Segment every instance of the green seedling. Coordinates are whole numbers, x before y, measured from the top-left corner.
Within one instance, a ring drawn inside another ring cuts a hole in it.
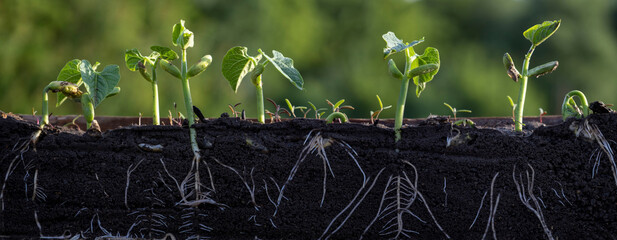
[[[370,111],[370,114],[371,124],[375,124],[375,122],[379,120],[379,116],[382,111],[388,109],[392,107],[391,105],[384,107],[379,95],[376,95],[380,108],[379,110],[374,111]]]
[[[586,97],[583,92],[577,90],[573,90],[566,94],[563,101],[561,111],[562,109],[562,117],[564,121],[569,117],[582,118],[589,114],[589,104]],[[574,97],[579,97],[581,104],[580,108],[574,99]]]
[[[521,73],[518,72],[509,53],[505,53],[503,57],[503,62],[509,77],[516,82],[520,80],[521,88],[520,86],[519,98],[515,108],[516,108],[515,115],[515,131],[522,131],[523,121],[523,113],[527,86],[529,77],[538,77],[553,72],[558,66],[558,61],[554,61],[529,69],[530,60],[535,48],[555,33],[560,26],[561,20],[556,21],[546,21],[541,24],[538,24],[528,29],[523,33],[524,37],[530,41],[532,45],[525,56]]]
[[[301,111],[304,115],[306,119],[306,113],[309,113],[304,111],[308,108],[304,106],[296,106],[292,105],[290,101],[287,99],[285,99],[287,105],[289,109],[289,111],[294,118],[296,118],[295,111],[297,109]]]
[[[146,80],[151,83],[152,87],[153,105],[153,125],[160,125],[159,103],[158,90],[157,67],[162,59],[163,60],[171,61],[178,58],[178,54],[169,48],[158,46],[152,46],[150,50],[154,51],[148,56],[143,56],[136,48],[125,51],[125,62],[128,69],[132,71],[139,71],[142,77]],[[148,65],[152,71],[151,75],[147,70]]]
[[[341,106],[344,103],[345,99],[340,100],[335,104],[326,99],[326,101],[332,108],[332,113],[328,115],[325,119],[327,123],[331,123],[334,119],[339,119],[340,121],[338,122],[347,122],[348,120],[347,115],[341,112],[340,111],[340,110],[345,109],[349,109],[354,110],[355,108],[354,107],[349,105]]]
[[[308,102],[308,103],[311,107],[315,114],[315,119],[321,119],[321,118],[325,112],[324,110],[328,110],[325,108],[317,108],[314,104],[309,101]]]
[[[543,122],[542,120],[543,116],[547,114],[547,113],[544,109],[540,108],[539,107],[539,112],[540,112],[539,116],[539,120],[541,124]]]
[[[417,40],[410,43],[406,43],[402,40],[396,37],[393,32],[388,32],[382,36],[387,45],[384,49],[384,60],[396,53],[404,51],[406,63],[404,71],[400,72],[393,59],[388,60],[389,71],[392,77],[401,81],[401,87],[395,115],[395,140],[399,141],[401,137],[400,133],[403,121],[404,111],[407,95],[410,79],[416,86],[416,96],[419,97],[422,92],[426,87],[426,84],[431,81],[439,69],[440,65],[439,53],[437,49],[431,47],[427,47],[422,55],[417,55],[412,47],[424,41],[424,39]]]
[[[86,121],[88,130],[90,129],[95,115],[94,109],[105,99],[114,95],[120,92],[120,88],[116,86],[120,80],[119,67],[116,65],[109,65],[104,68],[102,72],[97,72],[96,69],[99,64],[92,65],[86,60],[81,60],[75,59],[68,62],[61,70],[56,80],[51,82],[44,88],[43,93],[42,111],[43,119],[40,125],[41,129],[45,125],[49,124],[48,109],[48,91],[57,93],[57,100],[56,107],[60,106],[66,99],[72,99],[81,103],[84,117]],[[84,90],[79,89],[81,85],[85,86]]]
[[[202,199],[207,196],[202,195],[199,171],[199,164],[201,160],[200,150],[197,142],[196,131],[192,126],[195,122],[195,118],[193,112],[193,106],[190,89],[189,79],[196,76],[205,71],[212,61],[212,57],[210,55],[206,55],[200,59],[201,60],[189,68],[187,61],[187,49],[194,46],[194,33],[188,29],[184,25],[186,21],[182,20],[173,26],[172,31],[172,44],[180,48],[181,50],[180,69],[170,62],[164,59],[160,59],[160,64],[163,69],[181,81],[183,87],[183,91],[186,113],[190,135],[191,146],[194,156],[192,168],[190,172],[195,169],[194,179],[195,195],[197,200]],[[210,176],[212,188],[213,190],[214,188],[212,177]]]
[[[470,110],[462,109],[458,110],[450,105],[444,102],[444,105],[449,108],[449,109],[452,113],[454,118],[455,123],[457,120],[457,113],[469,113],[473,112]]]
[[[516,120],[515,113],[517,104],[514,103],[513,99],[509,96],[507,96],[507,98],[511,107],[512,115],[512,120],[515,124]]]
[[[280,122],[281,120],[280,114],[283,113],[285,113],[289,115],[287,116],[291,116],[291,114],[288,110],[283,108],[279,105],[273,100],[269,98],[267,98],[268,101],[274,105],[275,109],[274,113],[267,110],[264,112],[270,116],[271,123],[274,122]]]
[[[231,111],[233,116],[236,117],[238,117],[240,113],[241,112],[236,111],[236,109],[235,108],[240,105],[242,104],[240,103],[238,103],[234,105],[229,104],[228,107],[229,107]]]
[[[256,56],[249,56],[247,47],[237,46],[230,49],[224,57],[222,64],[222,73],[229,83],[233,91],[237,92],[239,86],[243,79],[247,74],[251,73],[251,80],[256,88],[258,115],[258,122],[265,123],[262,75],[266,66],[270,63],[286,78],[298,89],[302,90],[304,81],[298,70],[294,68],[292,59],[284,56],[280,52],[273,50],[273,57],[267,55],[260,49],[258,49],[259,54]]]

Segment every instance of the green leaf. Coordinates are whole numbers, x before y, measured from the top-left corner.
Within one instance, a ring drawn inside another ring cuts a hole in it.
[[[247,48],[242,46],[237,46],[232,48],[227,52],[222,61],[222,72],[224,76],[230,84],[231,87],[234,92],[237,92],[238,87],[245,76],[255,68],[256,63],[252,59],[247,53]]]
[[[541,24],[534,25],[534,26],[528,29],[523,33],[524,37],[530,41],[534,47],[538,46],[556,32],[560,25],[561,21],[559,20],[554,21],[546,21]]]
[[[275,66],[277,70],[295,86],[302,91],[303,85],[303,79],[298,70],[295,69],[293,65],[293,59],[285,57],[279,52],[273,49],[273,57],[271,58],[265,54],[263,54],[266,59]]]
[[[379,96],[380,95],[376,95],[377,99],[379,103],[380,109],[384,109],[382,101]]]
[[[65,65],[61,70],[57,77],[56,81],[64,81],[76,84],[78,88],[82,83],[81,78],[81,74],[79,70],[79,66],[80,60],[78,59],[73,59],[65,64]],[[68,97],[64,94],[58,91],[57,98],[56,107],[60,106]]]
[[[537,78],[541,76],[552,72],[557,68],[559,64],[558,61],[552,61],[536,67],[528,71],[528,76],[532,77],[534,76]]]
[[[87,60],[82,60],[80,65],[80,69],[81,75],[87,91],[89,93],[90,99],[95,108],[110,94],[114,93],[116,91],[115,88],[118,83],[120,79],[119,68],[117,65],[109,65],[104,68],[102,72],[96,72]]]
[[[345,99],[343,99],[339,100],[336,104],[333,105],[333,109],[339,108],[341,104],[342,105],[345,101]]]
[[[384,49],[384,59],[395,53],[400,52],[410,47],[412,47],[424,41],[424,38],[420,39],[421,40],[416,40],[408,44],[405,44],[402,39],[397,38],[393,32],[389,32],[387,33],[382,35],[382,37],[386,42],[387,46]]]
[[[179,56],[176,52],[169,48],[160,46],[153,46],[152,45],[151,50],[159,53],[161,58],[169,61],[174,60],[179,58]]]
[[[125,61],[127,68],[131,71],[137,71],[138,69],[138,63],[143,60],[144,60],[144,58],[140,52],[135,48],[134,49],[126,50],[125,53]]]
[[[178,46],[182,48],[182,49],[186,49],[189,47],[193,47],[194,43],[194,39],[193,34],[191,31],[184,27],[185,20],[181,20],[180,23],[174,25],[172,33],[172,42],[174,46]]]

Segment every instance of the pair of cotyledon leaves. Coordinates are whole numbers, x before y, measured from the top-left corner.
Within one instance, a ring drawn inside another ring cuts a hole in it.
[[[64,81],[72,83],[78,86],[84,85],[91,101],[95,108],[105,99],[120,92],[120,88],[116,86],[120,80],[119,67],[116,65],[108,65],[101,72],[97,72],[96,69],[98,63],[93,66],[86,60],[75,59],[68,62],[62,69],[57,77],[57,81]],[[63,93],[58,92],[56,106],[60,106],[67,98]]]
[[[431,47],[427,47],[422,55],[416,54],[412,47],[418,44],[422,43],[425,39],[416,40],[410,43],[404,43],[402,39],[397,38],[393,32],[389,32],[381,36],[385,41],[387,45],[384,49],[384,60],[395,53],[402,52],[409,48],[411,59],[411,66],[405,74],[406,75],[413,78],[414,83],[416,86],[416,95],[419,96],[421,92],[425,89],[426,83],[431,81],[436,73],[438,72],[440,63],[439,54],[438,50]],[[410,74],[413,70],[423,66],[427,66],[432,64],[433,68],[427,68],[428,71],[424,71],[417,76]]]
[[[236,92],[243,78],[248,74],[254,71],[264,71],[256,67],[260,64],[265,67],[266,63],[270,63],[275,66],[275,68],[297,88],[302,90],[303,86],[303,79],[298,70],[294,68],[292,59],[287,57],[275,50],[272,51],[273,57],[268,56],[259,49],[260,54],[255,57],[249,56],[247,52],[248,48],[241,46],[237,46],[230,49],[223,58],[222,65],[222,72],[224,76],[230,84],[231,88]],[[263,55],[267,62],[259,63]]]

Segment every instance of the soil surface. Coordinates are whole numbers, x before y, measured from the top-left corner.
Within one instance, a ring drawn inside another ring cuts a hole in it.
[[[235,118],[212,119],[195,125],[202,156],[196,178],[188,128],[180,126],[131,126],[105,131],[101,134],[60,127],[46,128],[35,145],[29,143],[30,136],[39,128],[33,123],[5,114],[0,119],[0,238],[77,237],[92,238],[106,236],[141,238],[161,238],[170,233],[177,239],[199,238],[230,239],[389,239],[478,239],[495,237],[501,239],[549,239],[549,234],[556,239],[617,239],[617,183],[611,163],[597,141],[588,140],[583,129],[575,135],[574,126],[595,126],[612,145],[617,138],[617,114],[592,114],[585,120],[551,121],[555,125],[543,126],[527,122],[530,129],[523,134],[514,134],[507,118],[499,120],[504,124],[477,123],[477,127],[452,127],[450,123],[433,119],[418,121],[402,129],[402,140],[395,144],[393,130],[381,124],[375,125],[364,123],[328,124],[320,120],[297,119],[271,124],[260,124]],[[200,196],[195,195],[195,179],[200,179]]]

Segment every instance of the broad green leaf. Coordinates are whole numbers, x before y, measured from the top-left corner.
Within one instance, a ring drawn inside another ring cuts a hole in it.
[[[189,47],[193,47],[194,43],[194,37],[192,32],[186,28],[184,26],[185,21],[181,19],[181,22],[177,24],[174,25],[172,33],[172,42],[174,46],[178,46],[182,48],[182,49],[186,49]]]
[[[81,74],[79,70],[79,66],[80,60],[78,59],[73,59],[65,64],[65,65],[61,70],[57,77],[56,81],[63,81],[70,82],[77,85],[78,88],[82,83],[81,78]],[[57,96],[56,107],[60,106],[68,97],[64,94],[58,91]]]
[[[135,48],[134,49],[126,50],[125,53],[125,61],[127,68],[131,71],[137,71],[138,69],[138,64],[139,62],[144,60],[144,58],[140,52]]]
[[[222,72],[224,76],[230,84],[231,87],[234,92],[237,92],[238,87],[245,76],[255,68],[255,63],[247,53],[247,48],[242,46],[237,46],[232,48],[227,52],[222,61]]]
[[[161,58],[167,60],[174,60],[178,58],[179,58],[178,54],[174,51],[169,48],[160,46],[152,46],[151,49],[152,50],[159,53]]]
[[[102,72],[96,72],[87,60],[82,60],[80,65],[80,69],[81,75],[87,91],[89,93],[90,99],[95,108],[110,94],[114,93],[116,85],[117,85],[120,79],[119,68],[117,65],[109,65],[104,68]]]
[[[557,68],[559,64],[558,61],[552,61],[536,67],[528,71],[528,76],[532,77],[534,76],[537,78],[541,76],[552,72]]]
[[[534,47],[538,46],[556,32],[560,25],[561,21],[559,20],[554,21],[546,21],[541,24],[534,25],[534,26],[528,29],[523,33],[524,37],[530,41]]]
[[[419,97],[421,93],[426,87],[426,83],[431,81],[436,73],[438,72],[440,64],[439,53],[437,49],[428,46],[423,54],[417,58],[417,62],[419,66],[416,69],[420,70],[424,70],[417,76],[413,77],[414,83],[417,86],[416,91],[416,96]],[[414,68],[410,73],[414,71]]]
[[[421,40],[416,40],[408,44],[405,44],[402,39],[397,38],[393,32],[389,32],[387,33],[382,35],[382,38],[386,41],[387,45],[384,49],[384,59],[395,53],[400,52],[410,47],[412,47],[424,41],[424,38],[420,39]]]
[[[286,78],[295,86],[302,91],[303,85],[303,79],[298,70],[295,69],[293,65],[293,59],[285,57],[279,52],[273,49],[273,57],[271,58],[265,54],[263,54],[266,59],[275,66],[280,73]]]

